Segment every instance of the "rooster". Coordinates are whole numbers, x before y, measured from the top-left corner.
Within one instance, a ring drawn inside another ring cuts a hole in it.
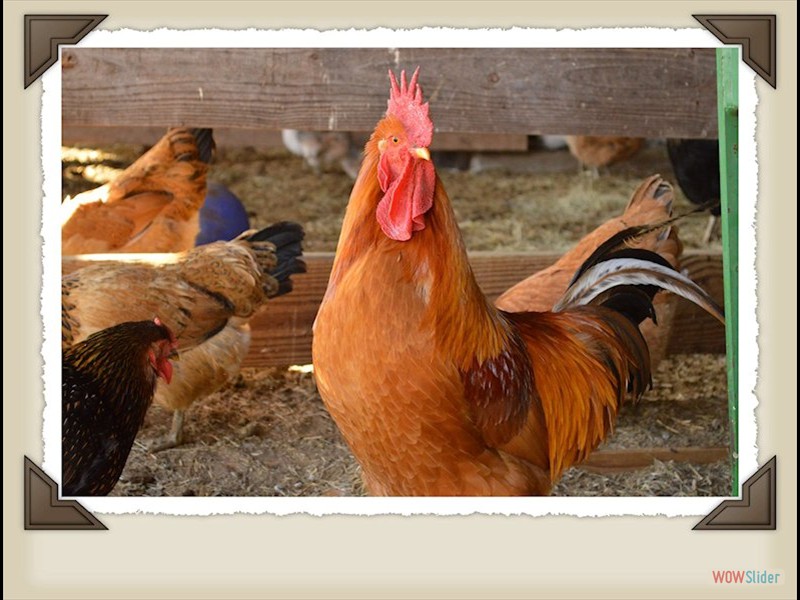
[[[640,397],[650,383],[650,358],[637,324],[653,313],[651,298],[658,288],[667,288],[694,301],[722,320],[721,312],[701,289],[674,269],[658,253],[626,247],[627,238],[650,228],[626,229],[599,246],[585,262],[552,312],[507,313],[492,306],[481,292],[471,270],[452,206],[429,158],[433,127],[415,72],[409,84],[403,72],[400,85],[390,72],[391,92],[385,117],[380,121],[365,148],[365,157],[348,205],[328,287],[314,325],[313,356],[316,381],[321,397],[361,466],[366,489],[373,495],[546,495],[564,470],[586,458],[606,437],[626,396]]]
[[[62,203],[62,254],[67,255],[100,253],[175,252],[187,250],[193,247],[200,228],[199,212],[206,196],[206,173],[215,148],[211,129],[171,128],[159,142],[108,184],[67,199]]]
[[[291,275],[305,271],[305,265],[300,258],[303,230],[299,224],[283,222],[254,233],[249,231],[236,240],[203,245],[184,253],[168,255],[139,255],[129,260],[111,254],[105,262],[80,268],[80,259],[63,258],[62,268],[71,272],[62,278],[62,347],[69,347],[97,331],[128,320],[157,313],[176,335],[182,354],[181,363],[175,366],[173,385],[157,387],[156,402],[175,411],[173,426],[168,438],[154,448],[162,449],[181,443],[185,409],[199,398],[212,393],[236,374],[249,348],[250,336],[248,320],[268,299],[288,293],[292,288]]]
[[[157,318],[151,321],[125,322],[97,332],[63,351],[62,376],[62,493],[69,496],[107,495],[114,487],[125,465],[136,435],[152,402],[158,377],[169,383],[172,376],[171,358],[175,355],[177,340],[170,330]]]

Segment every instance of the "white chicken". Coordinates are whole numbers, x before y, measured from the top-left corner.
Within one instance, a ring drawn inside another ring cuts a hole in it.
[[[282,129],[282,140],[287,149],[295,155],[303,157],[316,173],[335,165],[340,166],[345,173],[352,179],[356,179],[361,161],[361,153],[365,139],[360,145],[353,135],[347,132],[326,132],[302,131],[291,129]]]

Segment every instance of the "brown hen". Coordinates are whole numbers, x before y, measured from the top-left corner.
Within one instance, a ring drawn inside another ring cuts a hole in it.
[[[565,140],[571,153],[583,166],[591,168],[596,176],[599,169],[624,160],[632,156],[640,150],[644,143],[642,138],[611,136],[566,136]]]

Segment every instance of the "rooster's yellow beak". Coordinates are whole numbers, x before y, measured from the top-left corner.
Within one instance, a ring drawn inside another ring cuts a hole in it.
[[[428,161],[431,159],[429,149],[422,147],[424,148],[415,148],[413,153],[419,158]]]

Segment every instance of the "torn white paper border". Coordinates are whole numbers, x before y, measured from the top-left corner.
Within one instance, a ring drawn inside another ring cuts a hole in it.
[[[233,48],[328,47],[445,48],[454,47],[614,47],[618,48],[719,47],[721,43],[704,29],[630,28],[567,30],[518,28],[506,29],[471,29],[425,28],[406,30],[380,28],[368,30],[233,30],[211,29],[186,31],[162,29],[151,31],[94,31],[81,41],[81,47],[204,47]],[[724,498],[636,498],[544,497],[522,498],[337,498],[234,497],[224,498],[86,497],[79,500],[92,513],[142,513],[188,515],[250,513],[327,515],[427,514],[464,515],[473,513],[540,516],[560,514],[582,516],[641,515],[687,516],[709,514]],[[61,202],[61,64],[56,64],[43,77],[42,118],[42,155],[44,190],[42,235],[44,239],[42,300],[45,407],[43,416],[44,470],[60,480],[61,391],[60,312],[58,305],[61,270],[58,208]],[[757,169],[755,135],[757,97],[754,72],[740,61],[739,74],[739,468],[740,482],[757,470],[755,392],[758,359],[756,310],[755,221],[757,190]]]

